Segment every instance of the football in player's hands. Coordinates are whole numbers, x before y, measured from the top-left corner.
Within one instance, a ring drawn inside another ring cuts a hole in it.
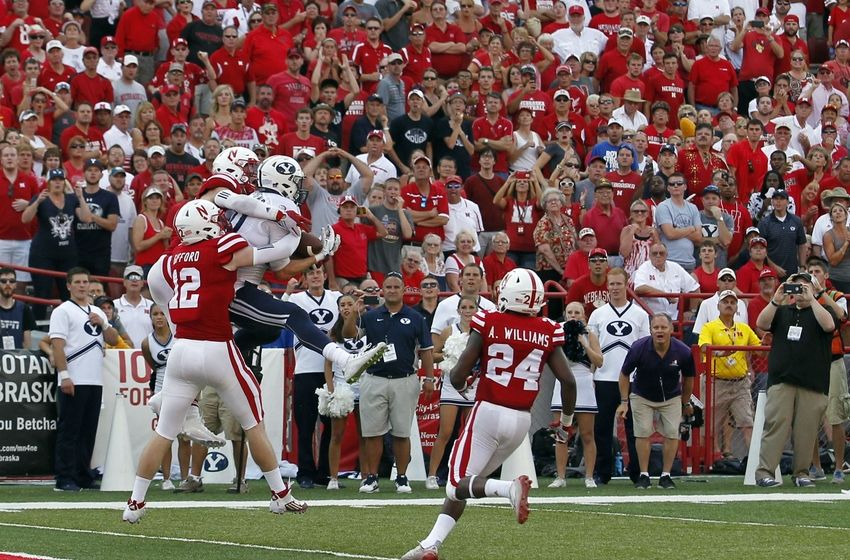
[[[322,251],[323,245],[320,239],[311,233],[306,232],[302,232],[300,241],[298,247],[294,253],[294,256],[298,258],[306,258],[317,254]],[[308,252],[308,247],[312,248],[312,252]]]

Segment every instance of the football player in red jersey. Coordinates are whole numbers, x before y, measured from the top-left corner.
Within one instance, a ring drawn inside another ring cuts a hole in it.
[[[561,384],[562,409],[560,430],[565,430],[572,424],[576,393],[576,383],[561,347],[564,342],[564,331],[560,325],[544,317],[537,317],[544,303],[544,289],[541,279],[532,270],[517,268],[505,275],[499,287],[498,311],[480,312],[473,317],[467,346],[450,374],[452,385],[459,391],[464,392],[471,384],[470,374],[476,362],[480,360],[480,371],[474,406],[466,426],[454,445],[449,464],[449,478],[446,488],[447,498],[430,534],[414,548],[403,555],[402,560],[438,560],[438,548],[447,537],[464,511],[467,499],[498,496],[509,499],[519,523],[525,523],[529,514],[528,497],[531,481],[525,474],[512,481],[501,481],[486,478],[506,460],[527,436],[530,425],[530,409],[539,391],[539,380],[544,364],[548,364]]]
[[[180,431],[187,412],[198,392],[206,385],[213,386],[244,429],[251,454],[261,469],[272,491],[270,511],[274,513],[303,513],[307,506],[293,498],[289,486],[283,482],[275,454],[264,427],[260,386],[235,345],[229,319],[229,306],[235,295],[234,288],[238,268],[268,263],[286,257],[291,249],[285,242],[259,248],[251,247],[242,236],[230,232],[222,210],[210,201],[196,200],[186,204],[174,218],[182,242],[169,254],[163,256],[154,266],[160,270],[172,290],[168,306],[170,318],[176,325],[175,342],[170,355],[162,391],[162,405],[156,430],[140,459],[133,491],[122,516],[124,522],[137,523],[145,513],[145,495],[164,454]],[[333,252],[333,239],[328,239],[316,261]]]

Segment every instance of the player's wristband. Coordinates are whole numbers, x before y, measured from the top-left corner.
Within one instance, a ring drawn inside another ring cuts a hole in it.
[[[567,414],[563,412],[562,412],[560,416],[560,422],[562,426],[569,427],[573,424],[574,414]]]
[[[629,400],[627,399],[621,399],[621,404],[628,404],[629,402]]]
[[[58,378],[60,382],[67,380],[70,380],[70,375],[69,375],[67,370],[61,370],[57,372]]]

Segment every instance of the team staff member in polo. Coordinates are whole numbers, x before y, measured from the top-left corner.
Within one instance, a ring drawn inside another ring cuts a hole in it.
[[[730,414],[735,421],[735,426],[740,429],[749,450],[753,423],[753,404],[750,390],[751,380],[746,351],[712,351],[713,361],[712,372],[715,378],[714,403],[714,435],[722,441],[723,429]],[[735,321],[735,317],[739,303],[737,295],[733,290],[725,290],[720,293],[716,306],[720,314],[719,318],[705,323],[700,331],[698,343],[703,352],[707,345],[724,346],[756,346],[762,343],[747,323]]]
[[[410,458],[410,430],[419,398],[420,385],[415,366],[418,353],[425,373],[424,390],[428,399],[434,388],[433,357],[431,336],[424,317],[403,303],[404,287],[402,276],[397,272],[389,272],[383,281],[384,304],[369,312],[362,318],[362,327],[371,346],[386,341],[387,349],[381,361],[369,368],[360,383],[360,414],[362,435],[365,440],[366,457],[361,461],[361,470],[366,476],[359,490],[363,493],[372,493],[378,490],[377,468],[381,457],[384,433],[391,432],[397,469],[396,488],[398,493],[411,493],[406,473]]]
[[[56,489],[64,491],[78,491],[82,488],[92,488],[96,485],[91,472],[91,462],[101,405],[103,352],[104,342],[111,345],[119,344],[119,336],[116,330],[108,324],[106,315],[97,307],[89,303],[89,272],[85,269],[76,267],[69,270],[66,282],[71,298],[53,310],[50,320],[49,335],[60,388],[57,402],[59,411],[56,445],[55,467]]]
[[[634,487],[644,489],[651,487],[649,475],[650,439],[654,432],[653,419],[656,412],[659,416],[658,431],[664,438],[662,471],[658,486],[665,489],[675,489],[670,473],[679,443],[679,428],[683,413],[689,414],[693,412],[690,402],[695,372],[694,363],[690,347],[671,336],[673,329],[672,319],[667,314],[657,313],[650,320],[651,335],[635,342],[630,349],[623,363],[619,381],[621,403],[617,410],[617,416],[624,419],[631,405],[640,471],[640,476]]]
[[[797,273],[790,276],[787,282],[780,285],[769,303],[758,317],[757,327],[774,335],[768,359],[768,385],[764,427],[756,476],[757,485],[766,489],[782,484],[773,477],[790,431],[793,439],[793,452],[792,475],[795,486],[808,487],[815,486],[808,475],[812,452],[828,401],[830,374],[832,334],[839,322],[831,308],[824,307],[814,296],[816,291],[809,273]],[[788,284],[800,285],[801,294],[788,295],[783,291]]]

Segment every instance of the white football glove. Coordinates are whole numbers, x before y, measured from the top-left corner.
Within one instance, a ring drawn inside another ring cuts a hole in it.
[[[320,239],[322,243],[322,250],[315,255],[318,261],[322,260],[327,257],[334,255],[338,249],[340,244],[340,238],[334,231],[332,227],[329,225],[323,228],[321,237]]]

